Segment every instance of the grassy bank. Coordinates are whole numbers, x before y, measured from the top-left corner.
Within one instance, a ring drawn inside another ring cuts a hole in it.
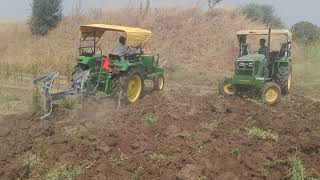
[[[84,24],[99,23],[112,24],[145,28],[153,32],[150,43],[151,49],[154,53],[159,53],[161,58],[161,63],[166,62],[180,66],[185,71],[192,71],[198,69],[206,73],[223,73],[227,70],[233,69],[233,60],[237,53],[238,45],[236,35],[236,31],[243,29],[255,29],[264,28],[263,25],[252,22],[242,15],[234,9],[215,8],[214,13],[210,13],[205,9],[198,7],[178,8],[158,7],[154,9],[147,15],[140,13],[139,8],[131,7],[125,7],[111,10],[101,10],[87,12],[74,16],[65,17],[59,25],[45,37],[35,37],[31,35],[29,28],[26,22],[16,22],[0,24],[0,40],[0,52],[1,56],[0,61],[0,71],[9,73],[14,72],[20,72],[32,74],[44,73],[50,71],[58,71],[63,75],[69,75],[75,64],[75,59],[78,55],[79,36],[78,32],[79,26]],[[108,54],[114,47],[118,38],[118,34],[106,33],[101,40],[98,46],[102,48],[104,54]]]

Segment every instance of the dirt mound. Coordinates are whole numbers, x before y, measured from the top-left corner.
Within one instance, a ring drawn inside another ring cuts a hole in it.
[[[1,26],[0,31],[7,32],[0,34],[0,53],[2,54],[0,70],[6,72],[42,73],[50,71],[58,71],[62,74],[68,75],[73,70],[75,59],[78,55],[78,48],[79,38],[78,33],[80,24],[105,23],[128,26],[140,27],[152,30],[153,33],[150,44],[152,50],[156,53],[160,53],[162,62],[168,61],[167,68],[172,71],[176,71],[180,69],[187,70],[196,70],[200,68],[206,72],[213,72],[218,73],[223,71],[232,69],[233,59],[237,56],[238,50],[237,38],[235,32],[243,28],[254,29],[264,28],[264,26],[251,22],[236,10],[232,9],[216,8],[212,13],[198,7],[180,8],[173,8],[157,7],[148,14],[141,13],[138,8],[122,8],[103,10],[93,10],[87,13],[79,14],[67,17],[47,36],[38,38],[32,36],[26,23],[17,23],[5,24]],[[108,54],[115,46],[119,34],[107,33],[99,45],[103,50],[104,54]]]
[[[320,178],[320,149],[319,140],[320,114],[319,110],[320,104],[304,98],[297,95],[272,107],[265,107],[258,103],[237,98],[221,98],[216,94],[208,93],[202,89],[175,87],[168,87],[167,91],[145,96],[139,103],[117,110],[110,104],[88,101],[81,110],[73,110],[57,109],[54,118],[49,121],[33,120],[31,114],[7,116],[1,121],[0,145],[0,179],[15,179],[19,178],[32,179],[57,175],[69,177],[78,175],[76,179],[195,179],[199,178],[216,179],[280,179],[290,174],[290,163],[278,163],[291,158],[295,157],[300,159],[310,176]],[[271,140],[267,141],[250,138],[247,133],[247,128],[257,127],[278,135],[277,140]]]

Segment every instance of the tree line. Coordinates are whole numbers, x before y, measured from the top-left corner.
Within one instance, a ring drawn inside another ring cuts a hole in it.
[[[258,21],[258,20],[262,22],[268,26],[271,26],[275,28],[285,28],[285,26],[283,22],[280,17],[276,15],[275,11],[273,6],[269,5],[261,5],[253,3],[251,3],[241,7],[242,14],[243,12],[247,17],[248,18],[253,21]],[[300,21],[293,25],[291,28],[294,40],[299,42],[302,43],[311,43],[320,40],[320,27],[307,21]]]

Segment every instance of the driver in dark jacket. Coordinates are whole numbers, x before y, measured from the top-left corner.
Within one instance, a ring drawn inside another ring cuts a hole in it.
[[[267,57],[268,51],[268,47],[265,45],[266,41],[265,39],[260,39],[260,46],[261,46],[258,52],[260,54],[265,55],[263,56]]]

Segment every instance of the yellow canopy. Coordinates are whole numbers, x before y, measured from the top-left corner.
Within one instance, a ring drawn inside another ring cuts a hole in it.
[[[238,37],[240,35],[267,35],[269,34],[269,30],[240,30],[242,31],[238,31],[237,33]],[[271,34],[281,34],[287,36],[288,40],[291,41],[292,39],[292,34],[289,30],[283,29],[274,29],[276,30],[271,29]]]
[[[136,28],[121,26],[102,24],[89,24],[91,25],[86,25],[80,26],[80,34],[81,38],[91,37],[95,36],[97,37],[101,37],[104,33],[106,31],[115,31],[122,32],[126,33],[127,42],[127,46],[137,46],[142,44],[143,45],[150,39],[151,35],[151,31],[138,28]]]

